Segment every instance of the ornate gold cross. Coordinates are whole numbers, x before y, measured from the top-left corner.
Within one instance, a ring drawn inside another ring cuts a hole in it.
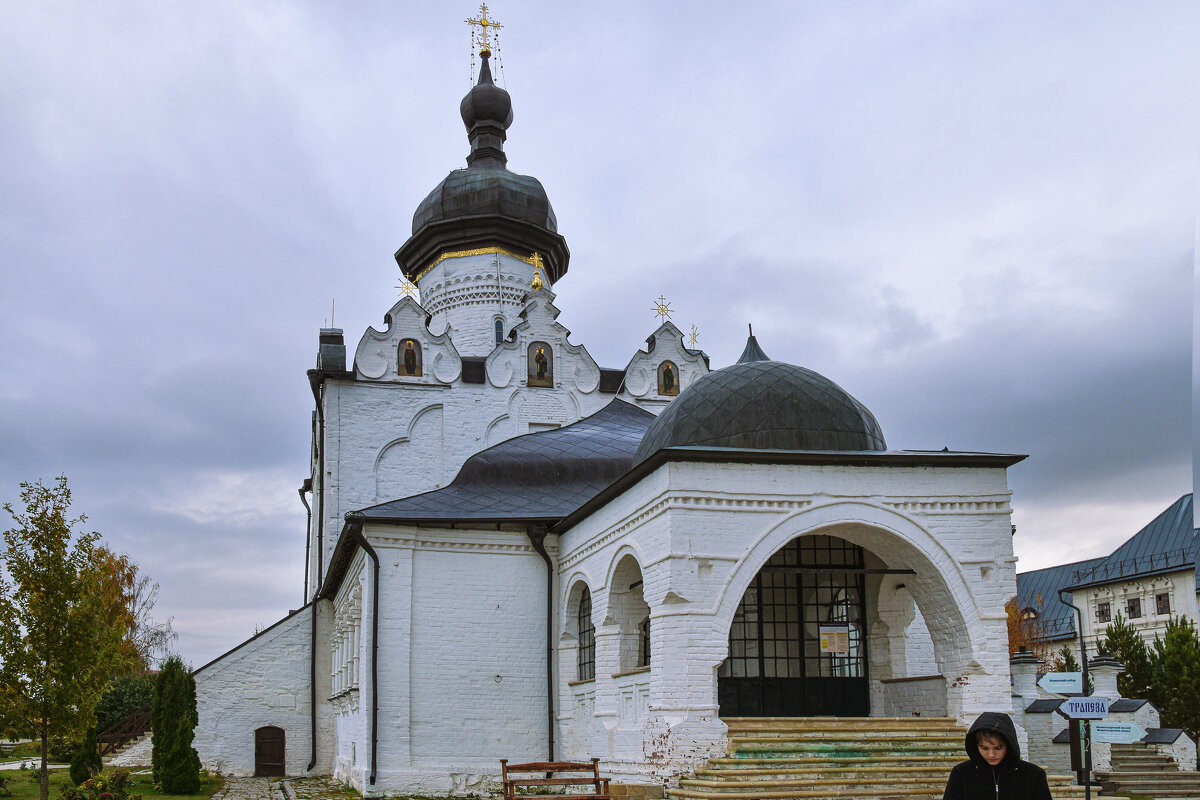
[[[491,49],[490,31],[498,31],[503,27],[499,22],[488,18],[487,13],[488,9],[486,4],[481,4],[479,18],[475,19],[468,18],[465,22],[472,27],[473,41],[479,45],[481,55],[490,55]],[[475,28],[480,29],[475,32]]]
[[[666,300],[665,296],[660,295],[652,308],[655,314],[663,320],[669,320],[672,312],[669,301]]]
[[[402,278],[400,283],[395,286],[395,288],[399,289],[401,295],[412,297],[417,289],[416,285],[407,279],[406,278]]]

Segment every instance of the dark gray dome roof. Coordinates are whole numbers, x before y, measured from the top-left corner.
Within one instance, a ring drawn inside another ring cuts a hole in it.
[[[662,448],[676,446],[721,447],[747,449],[875,451],[887,450],[882,431],[872,412],[831,380],[809,369],[777,361],[763,360],[740,363],[708,373],[683,391],[650,425],[635,455],[635,465]]]
[[[499,215],[509,219],[523,221],[552,232],[557,232],[556,217],[542,184],[535,178],[514,173],[501,166],[488,165],[455,170],[433,189],[417,208],[413,218],[412,233],[416,234],[427,225],[444,220],[487,215]]]
[[[557,231],[557,221],[545,190],[536,178],[511,172],[506,166],[507,159],[503,149],[507,129],[513,122],[512,102],[508,93],[493,82],[487,55],[483,53],[479,81],[461,101],[460,111],[471,145],[466,168],[452,171],[418,206],[412,220],[412,237],[396,252],[396,259],[406,277],[413,280],[442,253],[484,247],[503,247],[523,257],[537,251],[542,257],[547,277],[554,283],[566,272],[570,253],[562,236]]]

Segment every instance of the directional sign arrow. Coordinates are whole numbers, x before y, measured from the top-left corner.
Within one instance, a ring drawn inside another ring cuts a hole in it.
[[[1038,685],[1047,692],[1057,694],[1081,694],[1083,690],[1082,672],[1059,672],[1044,674],[1038,681]]]
[[[1147,731],[1137,723],[1131,722],[1098,721],[1091,724],[1091,737],[1094,742],[1129,744],[1138,742],[1147,735]]]
[[[1108,718],[1110,699],[1102,696],[1082,696],[1068,698],[1061,703],[1057,709],[1060,714],[1071,719],[1084,719],[1095,720]]]

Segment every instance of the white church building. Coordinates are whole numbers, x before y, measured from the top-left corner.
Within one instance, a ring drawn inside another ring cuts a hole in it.
[[[499,772],[499,760],[600,759],[603,771],[631,782],[670,782],[727,746],[726,717],[949,716],[966,722],[983,710],[1012,707],[1004,603],[1016,593],[1007,469],[1024,457],[970,452],[890,450],[872,412],[834,382],[812,371],[768,358],[752,335],[739,362],[716,369],[667,321],[619,368],[603,368],[558,322],[552,286],[568,272],[569,252],[541,183],[508,170],[503,146],[513,113],[508,93],[493,83],[485,49],[479,81],[460,104],[471,147],[466,168],[454,170],[419,205],[396,262],[420,291],[388,309],[383,330],[367,328],[349,360],[340,329],[321,329],[316,367],[307,373],[314,397],[305,606],[196,672],[200,719],[194,743],[205,765],[228,774],[333,775],[367,794],[466,791]]]

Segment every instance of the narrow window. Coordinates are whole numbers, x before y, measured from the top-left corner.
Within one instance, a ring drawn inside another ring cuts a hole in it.
[[[1170,604],[1170,593],[1160,593],[1156,595],[1156,613],[1160,615],[1168,615],[1171,613]]]
[[[591,602],[589,590],[585,587],[580,600],[578,612],[578,680],[592,680],[595,676],[595,629],[591,617]]]
[[[504,341],[504,319],[501,317],[496,317],[494,321],[494,329],[495,343],[498,345]]]
[[[1127,608],[1127,614],[1130,619],[1137,619],[1142,617],[1141,603],[1140,598],[1130,598],[1126,600]]]
[[[650,620],[648,616],[640,623],[639,629],[640,637],[639,659],[638,666],[642,667],[646,667],[650,665],[651,650],[650,631]]]
[[[1097,606],[1097,621],[1103,623],[1107,623],[1111,621],[1111,607],[1109,602],[1100,602]]]

